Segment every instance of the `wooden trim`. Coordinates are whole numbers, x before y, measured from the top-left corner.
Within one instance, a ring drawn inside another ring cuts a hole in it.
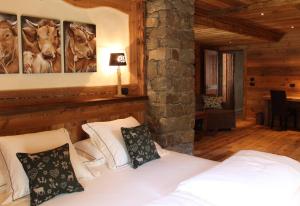
[[[248,115],[247,113],[248,109],[247,101],[248,99],[247,100],[248,94],[247,95],[248,89],[247,88],[248,80],[247,82],[248,74],[247,59],[248,54],[246,49],[243,49],[244,53],[244,79],[243,84],[244,82],[244,89],[243,87],[244,92],[242,93],[244,93],[243,112],[243,119],[246,119]]]
[[[42,103],[38,103],[27,105],[6,105],[0,106],[0,115],[6,115],[4,116],[11,115],[29,113],[35,112],[39,112],[52,110],[64,107],[65,109],[75,108],[83,106],[88,106],[103,105],[107,104],[126,103],[140,101],[144,101],[148,100],[148,96],[126,96],[124,97],[119,97],[101,98],[89,99],[81,100],[63,101],[52,103],[54,102]]]
[[[134,0],[135,3],[131,4],[131,12],[129,16],[130,39],[130,68],[138,68],[134,70],[131,69],[130,76],[130,82],[132,83],[136,83],[139,85],[140,93],[141,95],[146,94],[145,77],[145,58],[144,49],[145,51],[144,44],[145,44],[144,37],[144,28],[145,24],[144,20],[145,12],[144,14],[145,6],[145,2],[142,0]]]
[[[128,14],[130,13],[131,9],[130,7],[133,0],[126,0],[132,2],[124,2],[124,0],[64,0],[64,1],[73,5],[77,7],[86,8],[94,8],[104,6],[111,7],[119,10]]]
[[[113,97],[117,92],[117,86],[103,86],[101,87],[81,87],[63,88],[41,89],[26,90],[4,91],[0,91],[0,111],[6,108],[14,108],[33,105],[41,105],[45,104],[45,105],[61,103],[70,102],[74,102],[85,101],[93,99]],[[130,96],[139,96],[139,89],[138,85],[124,85],[122,86],[128,88]]]

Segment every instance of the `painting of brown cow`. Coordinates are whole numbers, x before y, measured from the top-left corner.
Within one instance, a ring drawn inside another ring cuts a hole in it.
[[[17,15],[7,14],[0,13],[0,74],[6,74],[19,73],[19,65],[18,44],[18,36],[17,27],[18,29],[17,20]]]
[[[97,72],[96,51],[96,26],[93,24],[87,24],[74,22],[70,22],[64,21],[64,41],[65,63],[65,73],[92,72]]]
[[[22,37],[22,44],[23,66],[23,73],[29,74],[32,73],[61,73],[61,43],[60,36],[61,38],[60,25],[61,25],[59,20],[23,16],[21,17]]]

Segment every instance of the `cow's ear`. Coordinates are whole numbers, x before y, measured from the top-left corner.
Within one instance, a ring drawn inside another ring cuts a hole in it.
[[[31,27],[26,27],[22,28],[22,30],[24,35],[24,39],[25,38],[32,42],[36,40],[36,29],[35,29]]]
[[[72,29],[71,28],[67,29],[67,30],[69,37],[74,37],[74,34]]]

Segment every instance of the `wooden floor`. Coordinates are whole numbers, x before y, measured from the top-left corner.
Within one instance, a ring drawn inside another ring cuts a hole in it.
[[[195,139],[200,139],[195,143],[195,147],[194,154],[197,156],[212,160],[221,161],[229,157],[236,152],[240,150],[254,150],[267,152],[277,154],[288,156],[299,161],[300,161],[300,132],[296,131],[274,131],[266,127],[258,126],[251,122],[247,121],[238,121],[237,128],[230,131],[223,131],[219,132],[214,135],[201,137]]]

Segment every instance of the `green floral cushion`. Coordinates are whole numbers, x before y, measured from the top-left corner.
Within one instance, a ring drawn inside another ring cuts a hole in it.
[[[222,109],[222,105],[223,99],[222,97],[208,96],[203,96],[204,105],[204,109]]]
[[[31,206],[36,206],[41,204],[51,199],[60,194],[67,193],[79,192],[84,190],[83,188],[77,180],[70,160],[69,147],[69,143],[55,149],[43,152],[33,154],[19,153],[16,154],[22,165],[29,179],[30,197]]]
[[[131,161],[132,165],[135,169],[144,164],[150,161],[157,159],[161,158],[160,157],[156,149],[155,145],[148,127],[145,125],[135,127],[131,128],[121,128],[121,130]]]

